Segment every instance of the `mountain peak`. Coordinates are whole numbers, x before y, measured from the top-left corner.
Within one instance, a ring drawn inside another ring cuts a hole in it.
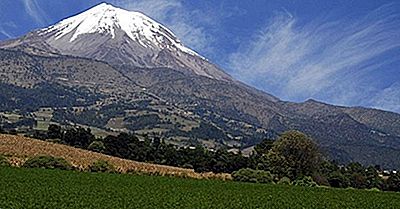
[[[77,40],[79,36],[87,34],[98,33],[105,35],[110,35],[112,39],[116,38],[118,31],[124,33],[133,41],[137,42],[145,47],[158,47],[162,48],[171,47],[164,42],[168,42],[178,49],[190,54],[199,56],[196,52],[184,46],[174,34],[168,29],[142,13],[134,11],[125,10],[106,3],[102,3],[82,13],[72,17],[63,20],[55,25],[54,25],[42,30],[44,35],[49,33],[56,32],[55,38],[56,40],[69,35],[69,43]]]
[[[140,12],[127,10],[119,8],[107,3],[101,3],[81,13],[63,20],[49,27],[32,32],[20,39],[13,40],[0,46],[2,48],[8,48],[25,47],[27,51],[33,51],[46,52],[48,54],[58,54],[89,58],[103,61],[116,66],[128,66],[144,68],[152,68],[165,67],[186,73],[190,73],[214,79],[228,81],[233,81],[231,77],[197,53],[189,48],[184,46],[178,38],[166,27]]]

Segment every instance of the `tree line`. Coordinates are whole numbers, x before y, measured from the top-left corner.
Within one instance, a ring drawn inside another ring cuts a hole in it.
[[[96,138],[89,129],[79,127],[63,130],[59,125],[50,125],[46,133],[35,137],[110,155],[132,160],[194,169],[197,172],[232,173],[235,180],[264,183],[270,182],[312,186],[316,185],[343,188],[376,189],[394,191],[400,191],[400,173],[391,173],[387,176],[382,176],[382,171],[379,166],[364,166],[359,163],[351,163],[347,165],[340,165],[327,159],[322,155],[314,141],[309,136],[297,131],[289,131],[282,134],[275,140],[266,139],[254,147],[254,151],[248,158],[240,153],[233,153],[223,148],[211,151],[199,145],[195,147],[178,147],[167,143],[158,137],[146,137],[142,140],[133,134],[121,133],[116,136],[108,136],[104,138]]]

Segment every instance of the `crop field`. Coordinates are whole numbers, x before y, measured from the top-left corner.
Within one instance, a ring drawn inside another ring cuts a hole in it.
[[[102,154],[72,147],[60,144],[58,144],[42,141],[20,136],[0,134],[0,154],[7,156],[14,166],[20,166],[29,157],[45,155],[64,158],[66,160],[76,167],[83,169],[87,168],[89,165],[98,160],[104,160],[110,162],[118,171],[123,173],[128,172],[139,172],[158,175],[179,176],[184,176],[190,178],[209,178],[230,179],[230,174],[197,173],[192,169],[187,169],[169,166],[146,163],[123,159]]]
[[[79,173],[80,172],[37,169],[7,168],[0,168],[0,208],[128,208],[336,208],[340,209],[347,208],[377,208],[381,209],[400,208],[400,194],[396,193],[353,190],[346,190],[322,188],[308,188],[292,186],[239,183],[227,181],[183,179],[170,177],[150,176],[140,176],[121,174]]]

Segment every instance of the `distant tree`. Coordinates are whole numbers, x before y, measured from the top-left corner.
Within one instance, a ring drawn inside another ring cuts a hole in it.
[[[386,183],[387,185],[387,190],[392,191],[400,191],[400,173],[393,174],[393,172],[388,179]]]
[[[123,158],[130,158],[131,156],[130,146],[129,145],[132,141],[133,140],[137,140],[137,138],[126,133],[122,133],[117,136],[112,136],[110,135],[104,138],[103,142],[105,147],[105,151],[104,152],[109,155],[115,156]]]
[[[65,133],[63,139],[63,141],[67,143],[69,145],[77,147],[86,149],[89,145],[91,142],[95,140],[95,136],[92,134],[90,128],[86,129],[79,127],[78,128],[68,129]]]
[[[105,151],[105,147],[103,142],[101,141],[94,141],[88,146],[88,150],[101,153]]]
[[[273,175],[268,171],[259,170],[255,170],[248,168],[244,168],[246,169],[241,169],[232,173],[232,176],[235,181],[249,182],[258,183],[269,183],[273,182]]]
[[[47,137],[49,139],[62,139],[63,137],[63,135],[62,130],[60,126],[54,124],[50,124],[48,128]]]
[[[273,146],[274,140],[268,139],[264,139],[262,142],[254,146],[254,150],[255,150],[257,155],[260,155],[267,154],[269,150],[271,150]]]
[[[267,157],[267,161],[270,167],[271,172],[277,172],[280,177],[286,176],[292,179],[296,179],[302,176],[309,176],[313,174],[319,167],[322,161],[321,159],[321,155],[317,146],[311,138],[304,134],[298,131],[289,131],[282,134],[274,143],[272,149],[268,152]]]
[[[350,180],[344,175],[339,171],[335,171],[331,173],[330,173],[327,178],[328,181],[330,186],[340,188],[345,188],[350,186]]]

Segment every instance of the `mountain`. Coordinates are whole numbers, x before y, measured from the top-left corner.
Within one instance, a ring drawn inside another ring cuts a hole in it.
[[[386,168],[400,168],[400,114],[359,107],[341,107],[310,100],[300,103],[287,102],[237,81],[213,64],[192,50],[187,48],[165,27],[140,13],[126,11],[107,4],[101,4],[80,14],[66,19],[47,28],[34,31],[16,39],[0,42],[0,82],[5,91],[0,92],[0,102],[7,104],[0,111],[19,111],[23,115],[33,115],[41,107],[48,107],[52,108],[51,121],[62,124],[81,124],[109,131],[132,131],[146,138],[149,134],[161,136],[170,143],[185,146],[200,143],[210,148],[226,147],[230,149],[247,151],[264,138],[273,138],[284,131],[295,129],[311,135],[330,158],[343,162],[356,161],[366,164],[379,164]],[[44,101],[34,97],[35,94],[52,95]]]
[[[220,80],[232,80],[232,78],[192,50],[184,46],[170,30],[141,13],[128,11],[113,6],[105,3],[102,3],[82,13],[64,20],[45,29],[34,31],[19,39],[2,44],[2,48],[22,48],[27,51],[35,48],[37,53],[72,55],[82,57],[105,61],[111,64],[117,65],[122,64],[144,67],[168,67],[186,72],[188,70],[196,74]]]

